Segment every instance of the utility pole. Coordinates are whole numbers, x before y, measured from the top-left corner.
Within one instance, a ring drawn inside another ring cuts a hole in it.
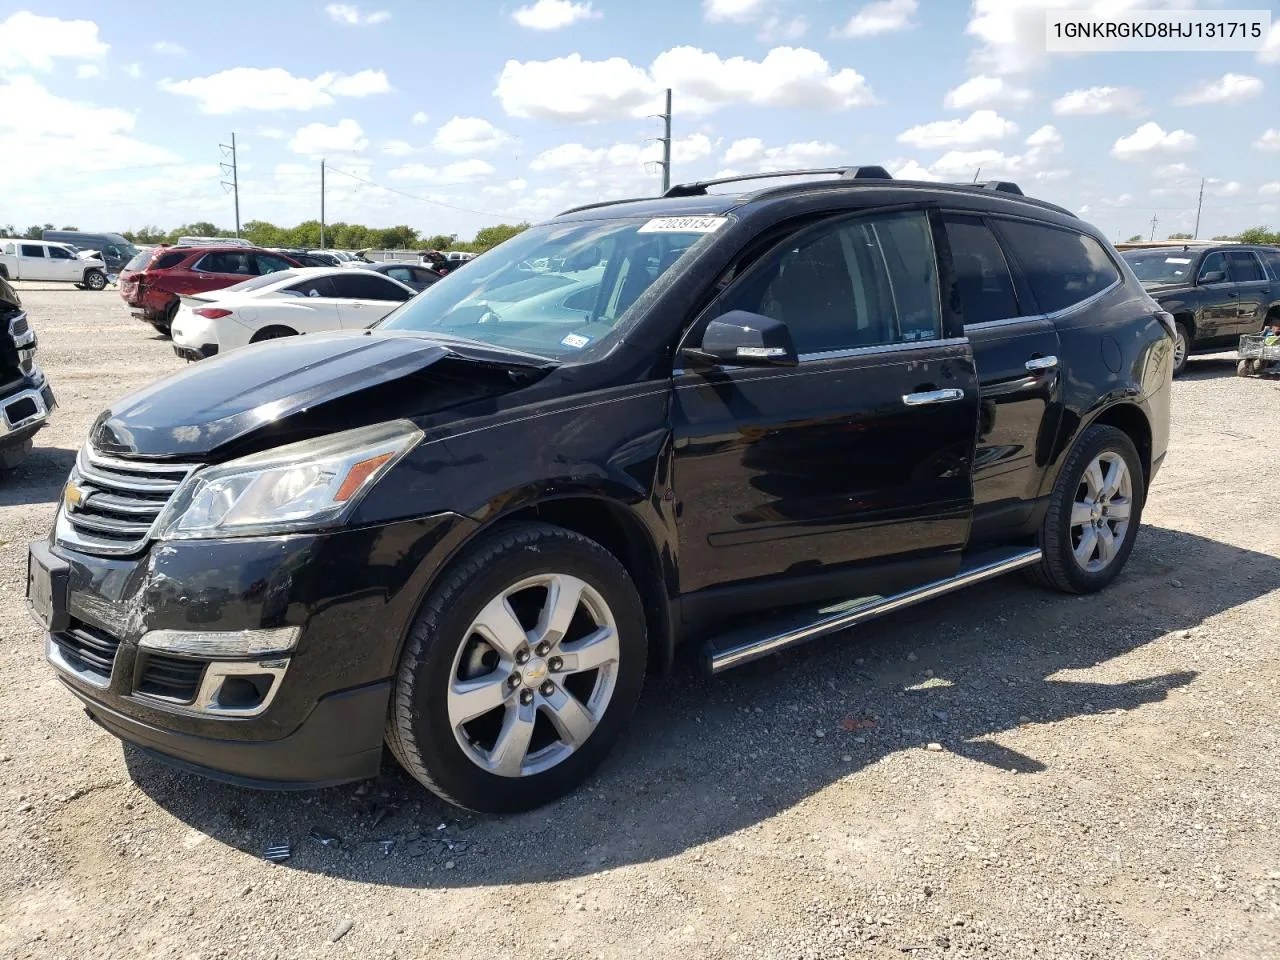
[[[671,171],[672,113],[672,91],[669,87],[665,92],[665,113],[650,116],[662,119],[664,123],[664,136],[660,138],[651,138],[645,142],[656,140],[663,145],[663,159],[657,162],[662,168],[662,193],[664,194],[670,189]]]
[[[240,218],[238,188],[238,171],[236,155],[236,134],[232,132],[230,145],[219,144],[224,156],[230,156],[230,163],[222,162],[220,166],[224,175],[230,174],[232,178],[230,185],[224,180],[221,185],[226,189],[230,188],[234,195],[235,221],[235,237],[240,237]]]
[[[1200,224],[1205,182],[1203,177],[1200,187],[1195,226],[1193,234],[1193,239],[1198,239],[1198,233]]]
[[[1153,213],[1151,224],[1151,229],[1150,240],[1154,242],[1154,236],[1158,222],[1157,215]]]
[[[320,249],[325,249],[325,160],[322,158],[320,169]]]

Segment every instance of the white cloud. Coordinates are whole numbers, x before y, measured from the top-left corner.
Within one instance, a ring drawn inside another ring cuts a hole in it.
[[[978,110],[963,120],[937,121],[907,129],[897,137],[898,142],[905,143],[921,149],[944,148],[956,146],[970,146],[1002,139],[1017,132],[1017,125],[1001,117],[992,110]]]
[[[895,179],[912,181],[939,182],[940,177],[914,160],[899,160],[889,163],[888,170]]]
[[[416,181],[436,185],[442,185],[471,182],[494,174],[496,170],[492,165],[482,159],[469,159],[434,168],[423,164],[411,164],[389,170],[389,176],[394,179]]]
[[[100,62],[105,59],[110,46],[99,39],[97,23],[85,20],[64,20],[36,15],[27,11],[18,11],[0,23],[0,69],[9,70],[28,69],[43,72],[52,71],[57,59]]]
[[[362,25],[375,25],[388,22],[392,15],[386,10],[362,14],[358,5],[339,3],[332,3],[325,6],[325,11],[332,21],[345,25],[357,26]]]
[[[429,122],[430,116],[425,112],[419,111],[414,113],[411,119],[411,123],[415,125],[423,125]]]
[[[79,79],[92,79],[101,75],[101,68],[95,64],[82,64],[76,67],[76,77]]]
[[[1050,125],[1044,125],[1034,132],[1023,141],[1026,149],[1019,153],[1008,154],[993,148],[974,150],[950,150],[927,168],[914,160],[904,159],[895,160],[890,166],[891,173],[904,179],[943,180],[969,182],[979,175],[982,180],[1003,179],[1030,179],[1042,183],[1054,182],[1069,177],[1069,171],[1051,166],[1064,147],[1063,140],[1058,130]]]
[[[1257,60],[1262,63],[1280,63],[1280,20],[1276,20],[1272,25],[1264,41],[1263,48],[1257,53]]]
[[[131,63],[122,68],[124,73],[133,79],[140,79],[143,74],[141,63],[136,63]]]
[[[1248,75],[1228,73],[1217,80],[1203,82],[1175,98],[1174,104],[1182,106],[1214,104],[1241,101],[1260,95],[1263,89],[1263,83],[1259,78]]]
[[[1241,193],[1243,189],[1242,184],[1236,181],[1224,181],[1212,178],[1206,179],[1206,193],[1211,196],[1220,197],[1226,197],[1235,196]]]
[[[966,110],[1005,105],[1013,107],[1026,106],[1034,97],[1030,90],[1017,86],[1002,78],[980,75],[971,78],[948,92],[944,99],[944,106],[949,109]]]
[[[1055,100],[1052,105],[1053,114],[1060,115],[1092,116],[1115,113],[1138,114],[1142,112],[1142,91],[1132,88],[1100,86],[1073,90]]]
[[[1261,185],[1258,192],[1264,196],[1280,196],[1280,181],[1274,181]]]
[[[1117,139],[1110,153],[1118,159],[1125,160],[1140,159],[1148,155],[1164,153],[1183,152],[1195,148],[1197,141],[1195,136],[1182,129],[1167,132],[1155,122],[1149,122],[1140,126],[1133,134]]]
[[[757,40],[766,43],[772,43],[780,40],[793,41],[801,38],[808,32],[809,22],[805,16],[797,16],[787,20],[775,15],[768,18],[762,23],[757,34]]]
[[[432,143],[434,147],[445,152],[461,155],[493,151],[511,138],[488,121],[481,118],[455,116],[438,129]]]
[[[769,0],[703,0],[704,15],[707,20],[713,22],[747,22],[756,18],[762,11]]]
[[[1280,129],[1268,129],[1256,140],[1253,143],[1254,148],[1264,151],[1280,151]]]
[[[151,49],[155,52],[163,55],[174,56],[184,56],[187,52],[186,48],[179,44],[172,41],[163,40],[153,43]]]
[[[388,92],[391,88],[383,71],[365,70],[351,76],[327,72],[312,79],[297,77],[280,67],[264,68],[235,67],[209,76],[182,80],[161,79],[159,86],[168,92],[197,99],[201,111],[210,114],[228,114],[243,110],[308,110],[333,104],[335,97],[360,97],[377,93]]]
[[[1171,181],[1185,179],[1192,177],[1194,173],[1191,167],[1184,163],[1174,163],[1156,167],[1152,175],[1158,179]]]
[[[389,156],[400,157],[407,156],[415,152],[415,148],[406,141],[397,139],[392,139],[383,142],[380,149],[382,153]]]
[[[604,61],[586,61],[577,53],[547,61],[507,61],[494,92],[508,115],[524,118],[584,122],[642,116],[659,111],[661,91],[668,87],[678,90],[677,109],[683,114],[706,114],[731,104],[836,110],[872,104],[877,101],[862,75],[850,68],[836,70],[813,50],[783,46],[772,49],[760,62],[740,57],[723,59],[716,54],[683,45],[658,54],[648,71],[618,56]]]
[[[317,156],[330,153],[357,153],[365,150],[368,145],[368,140],[359,124],[353,119],[342,119],[336,125],[328,126],[322,123],[314,123],[301,127],[289,142],[289,148],[296,153]]]
[[[724,163],[752,167],[756,171],[764,172],[781,170],[813,168],[828,164],[842,153],[839,147],[829,142],[821,141],[811,141],[792,143],[780,147],[766,148],[760,138],[748,138],[735,141],[725,150]]]
[[[913,19],[918,9],[918,0],[878,0],[862,7],[843,27],[833,31],[834,36],[849,38],[858,38],[911,29],[917,25]]]
[[[278,128],[266,127],[257,129],[257,135],[268,139],[279,140],[285,137],[285,131]]]
[[[599,19],[604,15],[594,10],[591,2],[571,2],[571,0],[537,0],[532,5],[519,7],[513,12],[512,17],[520,26],[541,31],[550,31],[560,29],[581,21]]]

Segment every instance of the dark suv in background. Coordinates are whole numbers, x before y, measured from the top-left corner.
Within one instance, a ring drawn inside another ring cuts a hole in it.
[[[1165,245],[1127,249],[1122,255],[1149,293],[1175,320],[1178,340],[1175,350],[1174,376],[1184,371],[1189,355],[1236,349],[1240,336],[1259,333],[1265,325],[1280,323],[1280,248],[1223,243],[1174,246]]]
[[[120,274],[118,283],[121,296],[132,309],[133,316],[150,324],[167,337],[182,297],[220,289],[240,283],[252,277],[301,266],[296,260],[286,255],[242,244],[221,243],[163,246],[138,254]]]
[[[807,172],[793,183],[747,186],[745,177],[673,187],[663,198],[581,206],[520,234],[408,301],[372,329],[271,341],[202,363],[111,404],[97,419],[68,481],[49,539],[31,544],[28,591],[58,677],[106,730],[186,769],[258,787],[330,784],[377,775],[385,742],[412,776],[447,800],[484,811],[527,809],[574,787],[606,755],[629,720],[647,671],[668,669],[677,644],[700,640],[713,673],[1016,569],[1055,589],[1089,595],[1119,575],[1135,542],[1148,489],[1167,449],[1174,327],[1096,228],[1008,183],[952,185],[895,181],[879,166]]]

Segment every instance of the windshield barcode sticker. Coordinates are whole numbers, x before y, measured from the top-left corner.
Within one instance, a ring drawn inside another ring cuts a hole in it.
[[[1166,263],[1175,264],[1181,264],[1186,265],[1191,263],[1191,258],[1176,258],[1170,257],[1165,260]]]
[[[590,338],[579,334],[568,334],[561,341],[562,345],[576,349],[581,349],[590,343]]]
[[[711,233],[716,231],[727,222],[727,217],[667,217],[652,219],[638,229],[638,233],[678,232],[685,233]]]

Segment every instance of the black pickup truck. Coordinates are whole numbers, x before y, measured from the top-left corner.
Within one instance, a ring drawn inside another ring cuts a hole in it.
[[[1189,355],[1235,349],[1241,335],[1259,333],[1265,324],[1280,322],[1280,248],[1234,244],[1188,246],[1130,249],[1121,254],[1152,297],[1175,318],[1177,329],[1174,376],[1183,372]]]

